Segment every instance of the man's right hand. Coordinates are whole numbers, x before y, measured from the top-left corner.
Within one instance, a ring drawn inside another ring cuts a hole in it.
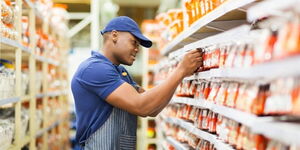
[[[195,50],[197,49],[193,50],[192,50],[185,54],[185,55],[181,61],[178,65],[177,69],[182,72],[184,77],[192,75],[199,67],[201,67],[203,62],[202,57],[202,52],[199,50]]]

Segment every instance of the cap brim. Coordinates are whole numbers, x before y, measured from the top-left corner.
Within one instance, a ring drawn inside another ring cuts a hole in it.
[[[139,39],[140,43],[140,45],[144,46],[144,47],[148,48],[152,46],[152,41],[145,37],[145,36],[138,32],[131,32],[135,37]]]

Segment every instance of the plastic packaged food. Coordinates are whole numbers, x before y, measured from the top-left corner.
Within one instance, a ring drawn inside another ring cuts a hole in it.
[[[278,42],[276,42],[274,50],[274,57],[277,58],[281,58],[292,55],[299,54],[300,52],[300,19],[299,14],[292,14],[294,15],[288,14],[290,15],[289,20],[284,26],[279,29],[278,38]]]
[[[215,97],[216,104],[223,105],[225,105],[227,96],[228,85],[230,85],[226,82],[222,82],[224,83],[221,83],[221,85],[217,94],[216,99]]]
[[[220,83],[216,82],[213,82],[211,85],[212,87],[210,92],[209,93],[207,100],[210,101],[215,102],[215,99],[217,95],[220,88]]]
[[[235,82],[231,82],[228,87],[227,92],[228,93],[226,99],[226,104],[228,107],[232,107],[232,108],[236,106],[236,100],[239,93],[239,84]]]
[[[9,2],[11,1],[0,1],[1,9],[1,21],[5,24],[13,24],[14,22],[14,17],[13,13],[14,14],[11,3]]]
[[[291,92],[295,84],[295,80],[292,78],[282,78],[284,79],[279,79],[272,82],[270,86],[270,96],[267,97],[264,108],[264,113],[267,114],[284,114],[291,113],[292,111],[292,99]]]

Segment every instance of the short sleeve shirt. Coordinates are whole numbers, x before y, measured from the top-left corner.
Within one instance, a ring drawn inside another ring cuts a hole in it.
[[[88,137],[101,127],[108,118],[112,111],[113,106],[106,102],[106,98],[117,88],[122,84],[126,82],[135,87],[138,86],[132,79],[125,68],[120,65],[114,65],[111,61],[101,54],[92,50],[91,57],[81,63],[78,68],[72,79],[71,83],[71,87],[75,103],[76,119],[76,140],[82,145]]]

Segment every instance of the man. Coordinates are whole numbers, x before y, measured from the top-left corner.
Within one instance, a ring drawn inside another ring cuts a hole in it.
[[[82,62],[74,76],[71,83],[72,91],[75,101],[77,124],[77,129],[76,138],[85,150],[104,150],[135,149],[136,143],[137,116],[156,116],[168,103],[177,87],[184,77],[193,74],[196,69],[201,65],[202,61],[200,52],[195,50],[187,53],[177,67],[163,83],[145,92],[142,91],[132,79],[126,70],[119,64],[132,65],[139,50],[139,45],[146,47],[151,47],[153,43],[142,34],[135,21],[125,16],[121,16],[111,20],[101,32],[103,36],[103,54],[93,51],[91,57]]]

